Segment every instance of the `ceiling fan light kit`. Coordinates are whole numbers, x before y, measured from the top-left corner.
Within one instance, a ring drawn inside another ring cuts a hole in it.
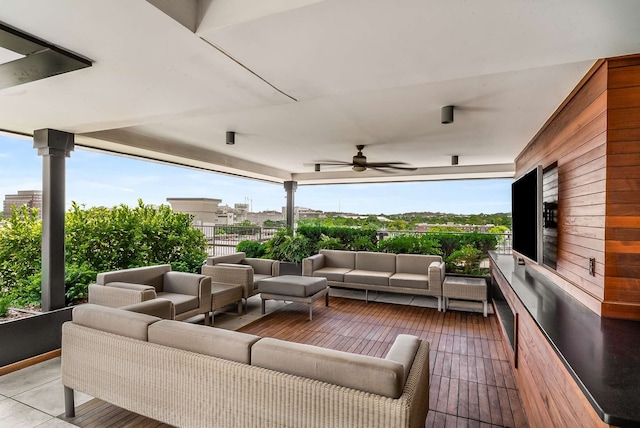
[[[441,123],[444,124],[448,124],[453,123],[454,119],[454,107],[453,105],[449,105],[447,106],[443,106],[441,109]]]

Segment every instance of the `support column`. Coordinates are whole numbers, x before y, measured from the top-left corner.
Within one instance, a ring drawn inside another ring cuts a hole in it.
[[[34,147],[43,158],[42,245],[42,293],[41,306],[43,311],[50,311],[65,307],[65,167],[66,159],[74,148],[74,134],[51,129],[42,129],[34,131]]]
[[[293,181],[285,181],[284,186],[286,193],[287,202],[286,211],[286,223],[287,227],[293,230],[295,221],[294,215],[295,217],[294,206],[295,206],[294,199],[294,194],[297,188],[297,182]]]

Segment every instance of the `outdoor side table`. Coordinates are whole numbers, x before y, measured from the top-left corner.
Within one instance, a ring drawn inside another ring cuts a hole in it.
[[[474,278],[462,277],[446,276],[443,285],[444,309],[445,313],[449,305],[449,298],[456,299],[478,301],[483,302],[483,313],[484,317],[487,317],[487,288],[486,281],[481,278]]]
[[[242,306],[243,288],[241,285],[221,283],[219,282],[211,282],[211,326],[213,326],[214,320],[214,312],[215,310],[237,302],[238,306],[238,315],[242,315]]]

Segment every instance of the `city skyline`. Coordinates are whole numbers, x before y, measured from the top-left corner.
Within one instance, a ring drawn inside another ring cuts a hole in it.
[[[66,171],[66,208],[74,201],[88,206],[136,205],[139,198],[146,204],[168,204],[167,198],[209,198],[222,200],[221,205],[232,206],[237,203],[248,203],[253,212],[272,210],[280,211],[286,203],[286,194],[282,185],[175,166],[76,148],[67,160]],[[299,186],[295,194],[295,205],[322,211],[368,214],[394,214],[410,212],[437,212],[459,214],[511,212],[511,179],[486,179],[479,180],[321,185]],[[42,186],[41,170],[42,160],[33,148],[31,139],[5,135],[0,135],[0,195],[13,194],[20,190],[40,190]]]

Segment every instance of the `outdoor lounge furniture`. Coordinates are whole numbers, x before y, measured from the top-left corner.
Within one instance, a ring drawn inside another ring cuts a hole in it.
[[[237,302],[238,306],[238,315],[242,315],[242,309],[243,287],[235,284],[227,284],[216,282],[211,282],[211,325],[214,325],[214,312],[216,310]]]
[[[120,307],[152,299],[159,298],[170,300],[175,307],[175,320],[184,320],[199,314],[205,314],[205,324],[209,324],[209,313],[211,309],[211,278],[207,276],[198,274],[172,271],[170,264],[126,269],[97,274],[96,284],[90,284],[88,288],[89,293],[89,303],[112,307]]]
[[[443,286],[444,307],[445,313],[449,305],[449,299],[455,299],[479,301],[483,303],[483,315],[487,318],[487,284],[485,280],[481,278],[474,278],[447,276],[444,281]]]
[[[279,261],[269,259],[251,258],[247,258],[245,252],[238,252],[228,255],[214,256],[208,257],[201,270],[202,274],[212,277],[212,281],[221,283],[242,285],[243,289],[243,297],[245,300],[245,311],[246,309],[246,299],[258,293],[258,282],[262,279],[279,276]]]
[[[198,325],[177,322],[119,309],[86,304],[74,308],[73,321],[64,323],[62,331],[62,381],[64,388],[66,417],[74,417],[73,392],[77,390],[117,406],[171,425],[185,427],[339,427],[344,426],[380,428],[424,427],[429,403],[429,343],[414,336],[398,335],[385,358],[377,358]]]
[[[442,294],[442,283],[445,276],[445,264],[440,256],[428,255],[398,254],[333,250],[322,250],[317,254],[303,260],[303,276],[323,277],[327,278],[329,286],[359,289],[365,290],[365,299],[368,300],[368,290],[397,293],[432,296],[438,298],[438,310],[441,310]]]
[[[325,296],[325,305],[329,307],[329,289],[326,278],[305,277],[290,275],[283,275],[283,276],[268,278],[259,281],[259,291],[261,295],[262,303],[261,313],[265,315],[265,301],[270,299],[305,303],[309,304],[309,320],[312,320],[312,314],[313,302]]]

